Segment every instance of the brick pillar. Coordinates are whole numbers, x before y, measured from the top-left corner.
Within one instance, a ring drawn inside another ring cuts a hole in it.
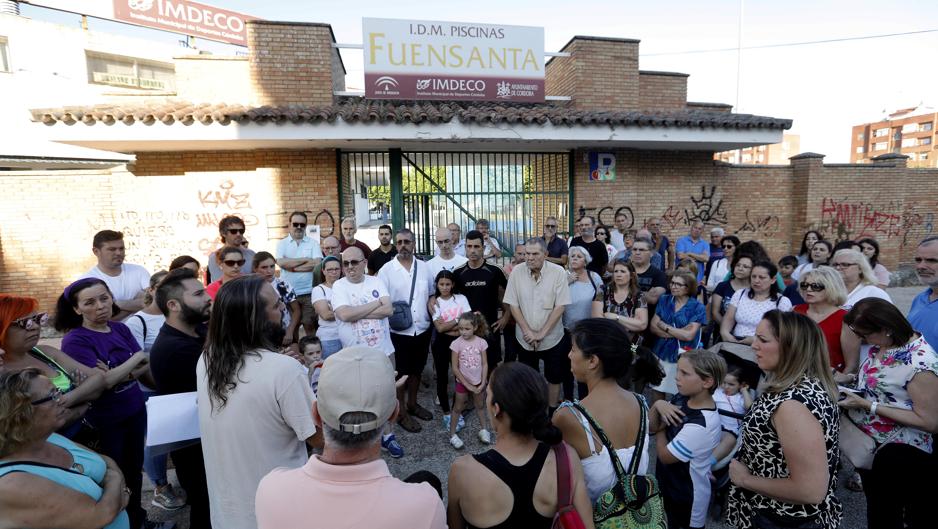
[[[249,49],[249,70],[254,102],[259,105],[292,105],[323,106],[333,104],[333,90],[344,90],[344,80],[345,70],[338,53],[332,46],[335,41],[331,26],[327,24],[253,20],[247,22],[247,38]]]
[[[791,190],[791,226],[789,234],[789,244],[792,254],[797,253],[804,233],[812,223],[820,220],[811,217],[810,212],[818,210],[817,205],[811,203],[812,196],[811,189],[813,184],[820,181],[823,170],[823,160],[825,155],[811,152],[807,152],[789,158],[793,174]],[[820,197],[813,197],[816,202]]]
[[[881,155],[872,158],[872,164],[877,165],[888,166],[906,168],[908,162],[909,156],[896,153],[889,153]]]
[[[547,65],[545,74],[546,94],[572,96],[572,108],[587,110],[602,110],[625,111],[639,109],[639,81],[638,60],[639,40],[580,36],[575,36],[561,51],[570,53],[571,57],[555,57]]]

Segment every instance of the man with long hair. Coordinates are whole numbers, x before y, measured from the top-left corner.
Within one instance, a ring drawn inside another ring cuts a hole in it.
[[[197,366],[198,411],[213,527],[232,529],[256,528],[254,497],[261,478],[276,467],[300,467],[307,461],[306,445],[321,446],[321,439],[311,417],[312,404],[315,399],[301,365],[294,359],[277,352],[284,336],[281,320],[282,304],[274,288],[260,276],[248,275],[226,282],[216,295],[209,324],[205,350]]]

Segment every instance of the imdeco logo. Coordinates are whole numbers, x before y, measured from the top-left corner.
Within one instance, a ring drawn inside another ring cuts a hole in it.
[[[152,9],[155,0],[127,0],[128,7],[132,10],[137,11],[148,11]]]

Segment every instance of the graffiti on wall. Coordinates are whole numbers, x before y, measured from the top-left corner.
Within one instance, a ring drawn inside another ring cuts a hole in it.
[[[828,237],[837,241],[846,240],[855,240],[865,237],[881,239],[900,239],[900,246],[907,246],[914,231],[921,231],[924,236],[932,234],[934,221],[934,212],[920,213],[914,204],[905,205],[900,200],[879,205],[861,200],[840,199],[823,197],[818,213],[819,220],[808,227],[823,232]]]
[[[770,238],[778,234],[781,228],[781,221],[777,215],[764,215],[753,213],[747,208],[744,214],[744,220],[734,233],[738,235],[744,235],[752,239]]]
[[[685,224],[689,225],[695,222],[702,222],[706,225],[726,225],[728,221],[728,217],[727,213],[723,207],[723,198],[717,195],[717,186],[711,186],[708,192],[706,185],[701,185],[699,196],[691,195],[689,199],[692,207],[684,209],[684,220]]]
[[[593,216],[597,223],[607,226],[613,226],[616,217],[622,216],[626,216],[625,226],[625,230],[634,227],[635,221],[633,210],[628,206],[614,206],[588,207],[581,205],[578,209],[578,219],[588,215]]]

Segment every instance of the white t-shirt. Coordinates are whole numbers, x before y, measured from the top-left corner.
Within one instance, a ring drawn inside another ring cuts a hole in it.
[[[717,286],[724,280],[729,270],[729,260],[725,258],[715,260],[711,267],[710,274],[707,279],[706,286],[708,292],[712,293]]]
[[[93,267],[81,277],[83,278],[92,277],[103,280],[107,285],[110,290],[115,302],[119,305],[121,300],[129,300],[133,299],[142,291],[149,287],[150,275],[148,271],[143,267],[139,265],[128,263],[121,264],[121,272],[117,277],[106,274],[96,266]]]
[[[730,305],[736,307],[735,320],[736,324],[732,332],[734,336],[741,337],[754,336],[758,325],[765,313],[776,308],[782,311],[792,311],[791,301],[787,297],[781,296],[776,300],[769,298],[762,301],[757,301],[748,297],[750,289],[745,288],[736,291],[730,301]]]
[[[213,411],[209,397],[204,356],[199,359],[197,366],[197,393],[200,430],[213,526],[228,529],[256,529],[255,497],[259,481],[277,467],[297,468],[304,465],[308,459],[305,440],[316,433],[310,410],[315,399],[303,365],[291,357],[268,350],[259,350],[259,356],[245,355],[243,367],[238,372],[236,387],[229,391],[226,405]]]
[[[890,296],[882,289],[874,285],[869,285],[861,284],[848,294],[847,299],[842,308],[848,311],[858,302],[865,298],[879,298],[893,303]]]
[[[395,352],[390,337],[390,330],[387,318],[376,319],[366,318],[353,322],[343,322],[336,316],[338,324],[338,332],[343,348],[355,345],[364,345],[376,348],[389,355]],[[332,297],[333,311],[345,306],[361,306],[384,297],[390,297],[384,282],[377,277],[365,275],[360,283],[352,283],[346,278],[341,278],[333,284]]]
[[[338,324],[336,320],[325,320],[320,317],[318,320],[318,328],[316,335],[321,341],[330,341],[339,339]],[[324,284],[320,284],[313,288],[311,295],[311,301],[314,305],[318,301],[323,300],[331,304],[333,297],[333,289]]]
[[[792,272],[791,278],[796,281],[800,280],[801,276],[814,269],[814,264],[809,262],[800,265]]]
[[[712,395],[717,408],[732,412],[739,414],[746,414],[744,396],[740,393],[733,395],[726,395],[722,388],[717,388]],[[726,416],[719,415],[722,429],[735,435],[738,437],[741,427],[741,420]]]
[[[451,322],[456,320],[462,314],[472,310],[466,297],[461,294],[454,294],[449,299],[437,298],[437,304],[432,317],[433,320],[441,319],[445,322]]]
[[[403,330],[390,330],[396,334],[414,336],[421,334],[427,330],[431,324],[427,304],[430,295],[435,291],[428,263],[414,259],[410,270],[405,269],[399,259],[395,258],[390,261],[379,270],[377,278],[383,281],[392,301],[411,302],[412,326]],[[415,267],[417,276],[414,285],[413,298],[410,300],[411,287]]]
[[[144,352],[148,354],[166,319],[162,314],[155,315],[146,313],[142,311],[138,311],[127,319],[124,322],[131,332]],[[144,333],[144,327],[146,332]]]
[[[468,260],[465,256],[454,254],[453,258],[447,260],[438,255],[426,263],[430,271],[431,277],[434,281],[440,271],[445,270],[452,272],[454,269],[468,262]]]

